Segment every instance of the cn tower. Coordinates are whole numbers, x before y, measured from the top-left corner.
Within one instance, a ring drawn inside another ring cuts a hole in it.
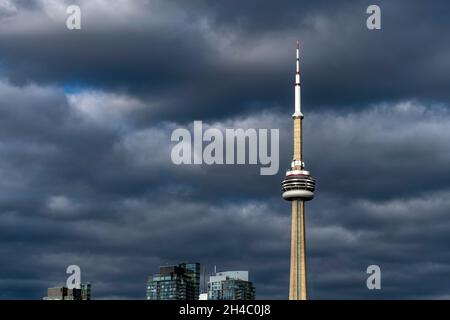
[[[304,116],[301,110],[301,94],[300,71],[300,45],[297,41],[296,58],[295,97],[295,111],[293,115],[294,127],[294,154],[291,169],[286,172],[286,176],[282,183],[283,198],[291,202],[292,208],[291,251],[289,300],[307,300],[306,249],[305,222],[305,202],[314,199],[315,181],[308,171],[305,170],[305,164],[303,160],[302,143],[302,123]]]

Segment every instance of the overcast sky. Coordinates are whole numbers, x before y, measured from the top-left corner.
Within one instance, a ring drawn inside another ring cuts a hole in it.
[[[93,283],[93,298],[145,298],[147,275],[158,272],[160,265],[189,261],[202,262],[210,274],[216,264],[218,270],[249,270],[258,298],[284,299],[288,298],[290,245],[290,204],[281,198],[280,183],[292,156],[292,119],[294,96],[295,40],[302,41],[302,93],[306,165],[317,180],[316,198],[306,206],[309,287],[311,299],[361,299],[450,298],[450,89],[450,26],[448,1],[393,0],[389,1],[270,1],[78,0],[0,0],[0,298],[41,299],[49,287],[65,283],[67,265],[78,264],[82,271],[82,280]],[[175,128],[190,127],[195,119],[213,127],[280,129],[280,172],[273,176],[261,176],[258,165],[175,166],[171,161],[171,133]],[[376,2],[382,8],[382,30],[372,32],[366,28],[367,6]],[[68,31],[65,25],[67,5],[78,4],[82,10],[82,30]],[[368,291],[366,268],[375,263],[382,269],[382,291]]]

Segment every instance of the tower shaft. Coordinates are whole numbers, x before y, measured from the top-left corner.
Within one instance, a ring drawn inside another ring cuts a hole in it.
[[[290,277],[290,281],[289,300],[307,300],[307,286],[306,263],[306,254],[305,217],[305,210],[304,201],[298,200],[294,200],[292,203],[292,221],[291,244],[291,254]]]
[[[289,300],[307,300],[307,294],[306,251],[305,220],[305,204],[302,199],[292,200],[292,216],[291,239],[291,254],[290,277],[290,281]],[[292,170],[303,170],[302,153],[302,117],[294,117],[294,153]]]

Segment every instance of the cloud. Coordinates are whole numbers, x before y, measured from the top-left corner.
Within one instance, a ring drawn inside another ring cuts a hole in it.
[[[123,117],[134,111],[145,108],[145,106],[142,102],[134,98],[123,95],[102,92],[88,91],[83,91],[78,93],[68,95],[67,97],[70,108],[71,107],[77,112],[82,119],[99,123],[113,124],[122,121]]]
[[[7,0],[3,0],[1,1],[0,2],[0,19],[6,17],[10,16],[16,13],[17,12],[17,8],[15,6],[11,1]]]
[[[1,63],[4,75],[14,83],[23,84],[31,82],[68,85],[80,82],[97,90],[116,93],[121,92],[142,102],[164,101],[167,105],[148,116],[146,121],[187,121],[197,117],[213,120],[236,115],[243,111],[252,112],[262,105],[271,108],[283,106],[283,112],[289,112],[294,60],[293,45],[298,38],[302,40],[302,72],[305,104],[315,109],[361,109],[382,101],[402,101],[415,98],[422,101],[440,101],[448,103],[448,44],[440,41],[448,27],[448,19],[442,16],[442,8],[445,3],[426,6],[418,2],[413,6],[409,2],[383,3],[383,29],[379,32],[369,32],[365,25],[366,9],[370,2],[345,1],[327,2],[285,1],[275,4],[257,5],[252,1],[245,5],[231,2],[206,6],[201,0],[190,3],[158,1],[77,1],[83,11],[83,31],[70,33],[65,27],[64,1],[40,1],[34,6],[27,6],[20,2],[14,2],[19,11],[0,32]],[[415,25],[410,21],[422,21]]]
[[[59,196],[50,196],[48,200],[47,201],[47,207],[49,211],[53,214],[60,215],[71,215],[75,214],[78,210],[80,210],[81,205],[77,203],[65,196],[57,195]]]
[[[273,177],[261,177],[257,168],[233,166],[174,166],[170,160],[170,135],[174,128],[185,127],[184,123],[168,122],[144,128],[136,115],[149,106],[135,103],[125,95],[87,90],[72,94],[55,87],[31,85],[21,88],[2,81],[0,88],[3,93],[1,127],[4,132],[0,144],[3,154],[0,167],[4,177],[11,175],[13,179],[2,179],[0,214],[3,254],[15,249],[17,259],[10,259],[2,269],[4,286],[17,278],[30,279],[30,295],[19,294],[23,281],[5,292],[5,297],[38,298],[45,293],[45,287],[65,281],[64,269],[70,264],[80,264],[85,279],[94,283],[97,298],[117,297],[143,298],[146,275],[157,271],[158,265],[185,260],[197,260],[209,266],[218,265],[220,269],[249,269],[258,291],[258,297],[284,298],[288,279],[290,214],[289,204],[281,200],[279,186],[283,173]],[[307,205],[307,216],[311,296],[315,298],[431,297],[448,294],[434,275],[448,268],[450,256],[443,254],[449,226],[445,167],[449,156],[441,147],[447,140],[450,117],[445,106],[407,101],[395,104],[383,103],[365,110],[346,112],[305,110],[305,150],[307,166],[318,181],[317,199]],[[280,128],[282,163],[288,163],[291,153],[291,119],[275,109],[209,122],[204,125],[219,128]],[[382,266],[384,292],[373,295],[365,289],[365,269],[370,263]],[[419,294],[412,277],[424,280],[429,285]],[[24,257],[33,268],[15,268],[20,257]],[[424,264],[440,268],[421,268],[418,274],[413,267]],[[30,117],[30,108],[40,108],[35,117]],[[27,246],[17,248],[18,239]],[[434,164],[428,170],[424,163]]]
[[[382,104],[374,107],[370,110],[343,114],[336,112],[326,114],[320,113],[312,114],[306,122],[306,134],[309,138],[306,142],[307,162],[310,161],[313,169],[317,168],[319,176],[323,176],[322,184],[327,192],[336,189],[348,191],[353,196],[392,197],[442,189],[448,185],[447,175],[442,173],[449,160],[449,153],[443,148],[450,139],[448,109],[442,105],[426,106],[416,102],[407,101],[396,104]],[[327,148],[327,154],[332,155],[333,161],[329,162],[323,155],[325,144]]]

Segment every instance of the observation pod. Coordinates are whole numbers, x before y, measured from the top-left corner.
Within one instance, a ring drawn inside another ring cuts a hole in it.
[[[304,170],[296,170],[292,171],[288,171],[285,178],[282,183],[282,195],[284,199],[290,201],[294,200],[309,201],[314,198],[315,185],[315,181],[308,171]]]

